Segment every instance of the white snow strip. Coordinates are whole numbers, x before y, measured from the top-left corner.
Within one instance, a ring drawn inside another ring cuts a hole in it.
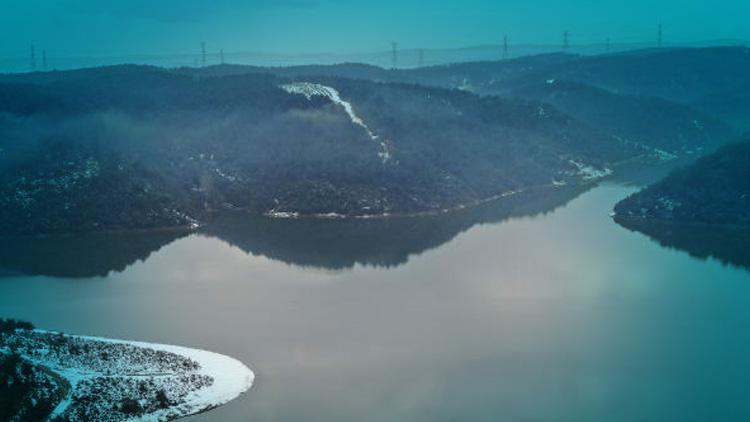
[[[378,143],[381,151],[378,154],[381,159],[384,163],[389,161],[392,157],[388,144],[388,141],[380,139],[359,116],[355,112],[351,103],[342,99],[339,92],[334,88],[324,85],[306,82],[297,82],[299,83],[285,84],[280,87],[290,94],[304,95],[308,100],[315,96],[320,96],[325,97],[343,108],[353,123],[363,128],[371,140]]]
[[[573,165],[577,168],[577,172],[575,174],[579,175],[582,179],[586,181],[590,181],[600,179],[609,176],[613,173],[611,169],[607,168],[600,170],[592,166],[584,164],[580,162],[570,159],[569,163]]]
[[[295,212],[273,211],[270,211],[264,214],[266,217],[282,219],[298,218],[300,213],[296,212]]]
[[[677,158],[678,158],[678,156],[674,154],[665,151],[657,148],[653,148],[652,150],[656,155],[660,161],[664,162],[673,160]]]
[[[679,157],[674,153],[669,152],[637,142],[628,140],[618,136],[613,137],[620,142],[625,145],[631,145],[652,154],[661,161],[664,162],[670,161]],[[687,151],[688,156],[692,152]]]
[[[327,213],[315,214],[316,219],[317,218],[326,219],[343,219],[347,217],[344,215],[333,212],[329,212],[331,213]]]

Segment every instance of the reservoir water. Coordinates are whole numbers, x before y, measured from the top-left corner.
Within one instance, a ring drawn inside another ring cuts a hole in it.
[[[72,333],[182,345],[216,351],[242,360],[256,372],[256,386],[240,399],[192,420],[230,421],[668,421],[750,420],[750,275],[746,267],[727,265],[714,258],[697,258],[615,224],[609,215],[615,203],[634,190],[611,182],[588,191],[506,201],[448,215],[386,221],[351,221],[271,220],[232,215],[197,233],[152,233],[4,240],[0,254],[0,316],[32,321],[38,327]]]

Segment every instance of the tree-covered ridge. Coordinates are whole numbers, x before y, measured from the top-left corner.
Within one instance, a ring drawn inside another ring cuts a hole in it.
[[[219,208],[245,209],[256,213],[369,215],[431,212],[528,188],[582,182],[607,173],[611,164],[641,152],[548,106],[531,101],[501,99],[445,89],[334,78],[303,78],[294,80],[267,74],[195,76],[142,65],[104,68],[0,78],[0,141],[0,235],[152,228],[195,225]],[[393,159],[384,162],[381,158],[382,148],[341,105],[321,96],[308,97],[283,90],[283,85],[302,81],[326,85],[338,91],[365,123],[386,142]]]
[[[387,82],[401,82],[463,90],[481,95],[516,97],[545,102],[585,123],[622,138],[624,142],[639,144],[675,155],[692,155],[713,150],[728,142],[734,141],[738,130],[747,130],[747,101],[750,78],[745,70],[750,64],[750,49],[739,47],[713,47],[709,48],[653,49],[589,56],[566,54],[548,54],[497,61],[474,62],[396,70],[358,64],[343,64],[331,66],[300,66],[284,68],[263,68],[247,66],[226,65],[200,69],[181,69],[182,73],[188,75],[238,74],[260,72],[286,77],[316,76],[339,77]]]
[[[750,141],[738,144],[727,146],[687,167],[678,170],[659,183],[654,184],[618,203],[615,209],[617,219],[626,223],[629,220],[643,220],[661,222],[733,225],[750,226]]]
[[[741,90],[750,84],[750,74],[744,70],[750,66],[750,47],[707,47],[703,48],[676,48],[648,49],[598,55],[580,55],[556,53],[527,56],[506,60],[471,62],[396,70],[352,63],[329,66],[316,65],[275,68],[229,65],[216,66],[203,69],[182,69],[183,74],[192,75],[241,74],[262,72],[287,77],[316,75],[390,82],[403,82],[462,89],[481,94],[505,94],[519,87],[554,79],[577,83],[627,96],[659,98],[681,104],[692,104],[712,94]]]
[[[691,106],[655,97],[624,95],[576,82],[569,82],[562,80],[551,79],[513,89],[512,95],[547,103],[579,120],[584,121],[629,143],[660,152],[663,157],[700,155],[704,151],[714,150],[737,136],[736,131],[732,126],[709,114],[698,111]]]

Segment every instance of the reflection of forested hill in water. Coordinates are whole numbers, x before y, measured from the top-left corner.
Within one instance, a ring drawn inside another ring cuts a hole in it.
[[[82,235],[9,238],[3,239],[0,243],[0,277],[20,274],[70,278],[104,277],[113,271],[120,272],[138,261],[144,261],[153,253],[175,240],[184,236],[188,232],[175,230],[173,231],[114,233],[97,233]]]
[[[532,216],[549,212],[565,204],[582,192],[582,188],[565,187],[558,189],[544,189],[520,194],[452,213],[415,217],[332,220],[310,219],[271,219],[239,213],[226,214],[215,220],[202,231],[204,235],[216,237],[253,255],[260,255],[294,265],[327,268],[335,270],[349,268],[357,264],[374,266],[391,267],[406,263],[410,256],[440,246],[477,224],[496,223],[515,217]]]
[[[546,189],[520,194],[472,208],[446,214],[406,218],[325,220],[308,218],[294,219],[273,219],[241,212],[221,214],[199,232],[204,236],[217,238],[241,249],[247,253],[264,256],[294,265],[336,269],[350,268],[356,264],[389,267],[404,264],[410,256],[444,244],[462,232],[477,224],[500,222],[513,217],[531,216],[549,212],[573,199],[583,188],[564,187],[557,189]],[[112,272],[121,272],[134,263],[145,260],[153,253],[186,235],[189,231],[162,231],[158,232],[93,233],[84,235],[54,236],[4,239],[0,248],[0,277],[22,274],[69,278],[103,277]]]
[[[618,223],[631,230],[645,234],[662,246],[687,252],[692,256],[701,259],[715,258],[724,264],[738,266],[750,270],[750,229],[702,225],[652,223],[639,220],[618,220]]]

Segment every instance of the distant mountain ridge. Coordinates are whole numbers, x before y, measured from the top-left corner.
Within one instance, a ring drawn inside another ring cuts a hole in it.
[[[355,62],[388,68],[392,67],[392,52],[389,48],[378,51],[364,52],[275,53],[252,51],[225,51],[224,58],[229,63],[266,67],[297,66],[313,64],[322,65],[330,65]],[[72,55],[60,56],[48,54],[49,69],[66,70],[87,67],[109,66],[134,63],[164,67],[200,66],[199,51],[191,53],[162,54],[150,53],[101,56]],[[420,67],[420,63],[431,66],[455,63],[497,60],[504,58],[503,45],[500,43],[448,48],[421,48],[413,46],[398,49],[398,67],[405,69]],[[567,51],[572,54],[595,55],[641,50],[656,47],[656,40],[650,41],[619,42],[612,39],[608,48],[606,39],[599,42],[573,42]],[[507,58],[515,58],[534,55],[562,52],[562,43],[524,43],[510,37]],[[700,48],[724,46],[750,46],[750,41],[739,39],[716,39],[690,42],[664,42],[664,48]],[[13,54],[6,51],[5,57],[0,60],[0,72],[24,72],[29,70],[29,60],[23,52]],[[220,51],[210,49],[210,44],[206,59],[210,65],[218,64],[222,61]]]
[[[400,82],[463,90],[482,95],[497,95],[546,102],[588,124],[619,136],[632,143],[640,143],[678,155],[702,149],[709,151],[737,138],[740,132],[748,130],[746,97],[750,98],[750,75],[743,70],[750,67],[750,49],[739,46],[724,47],[647,49],[590,56],[556,53],[493,61],[459,63],[411,69],[393,70],[362,64],[342,64],[331,66],[310,65],[279,68],[264,68],[227,65],[202,69],[183,69],[190,74],[213,75],[263,72],[290,78],[321,76],[372,80],[382,82]]]

